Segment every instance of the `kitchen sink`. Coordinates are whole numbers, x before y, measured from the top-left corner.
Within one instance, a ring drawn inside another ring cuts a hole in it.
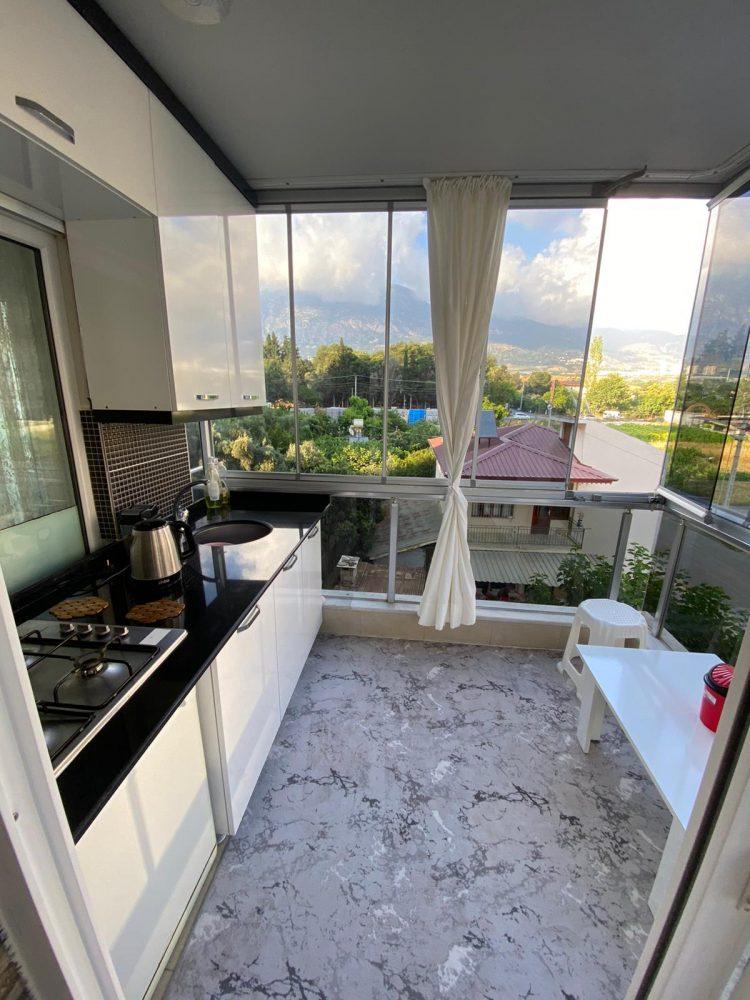
[[[194,532],[194,537],[197,544],[218,546],[239,545],[259,540],[271,533],[272,529],[268,524],[262,522],[249,520],[247,521],[234,521],[208,525]]]

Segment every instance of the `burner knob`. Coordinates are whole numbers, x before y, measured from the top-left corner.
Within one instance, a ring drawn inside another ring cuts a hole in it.
[[[92,631],[92,625],[89,623],[80,623],[75,626],[75,630],[78,635],[89,635]]]
[[[103,637],[108,636],[111,630],[109,624],[95,624],[94,627],[94,634],[98,637]]]
[[[59,627],[60,635],[64,636],[73,634],[75,631],[75,625],[71,622],[62,622]]]
[[[129,633],[127,626],[113,626],[113,632],[114,636],[118,638],[122,638],[126,637]]]

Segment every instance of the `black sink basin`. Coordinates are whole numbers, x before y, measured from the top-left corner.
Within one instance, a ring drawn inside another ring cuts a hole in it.
[[[271,533],[272,529],[268,524],[257,521],[232,521],[218,524],[208,525],[194,532],[195,542],[201,545],[227,546],[232,545],[240,545],[259,540]]]

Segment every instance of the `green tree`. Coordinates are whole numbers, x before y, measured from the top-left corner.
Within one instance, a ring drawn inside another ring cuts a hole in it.
[[[506,364],[500,364],[489,354],[487,360],[484,392],[486,397],[493,404],[501,404],[510,409],[518,406],[520,398],[520,380],[517,374],[511,373]]]
[[[676,388],[676,381],[672,379],[658,381],[658,380],[651,381],[636,389],[635,398],[635,411],[638,416],[646,419],[658,417],[662,418],[665,411],[673,408],[675,402]]]
[[[397,403],[406,399],[407,405],[410,400],[414,407],[436,407],[436,381],[434,351],[431,343],[400,343],[391,345],[389,370],[391,403]]]
[[[626,408],[631,401],[633,395],[630,385],[624,377],[617,373],[611,373],[598,379],[587,392],[586,398],[588,406],[593,413],[601,413],[608,409],[619,410]]]
[[[486,395],[485,395],[482,402],[482,409],[494,412],[496,422],[499,424],[509,416],[509,409],[507,405],[503,403],[495,403]]]
[[[552,412],[554,413],[572,416],[576,414],[578,398],[576,393],[569,387],[557,384],[555,387],[553,395],[551,390],[543,394],[542,399],[548,404],[552,403]]]
[[[584,379],[584,392],[586,393],[596,384],[603,361],[603,339],[601,335],[595,335],[590,342]]]

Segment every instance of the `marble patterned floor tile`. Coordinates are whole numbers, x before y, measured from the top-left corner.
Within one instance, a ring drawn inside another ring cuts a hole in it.
[[[623,996],[651,923],[647,899],[666,837],[670,817],[621,731],[608,719],[601,742],[586,757],[574,739],[578,705],[571,684],[555,670],[557,653],[332,636],[316,641],[237,836],[228,845],[167,992],[168,1000],[213,1000],[242,997],[294,1000],[507,1000],[615,1000]]]

